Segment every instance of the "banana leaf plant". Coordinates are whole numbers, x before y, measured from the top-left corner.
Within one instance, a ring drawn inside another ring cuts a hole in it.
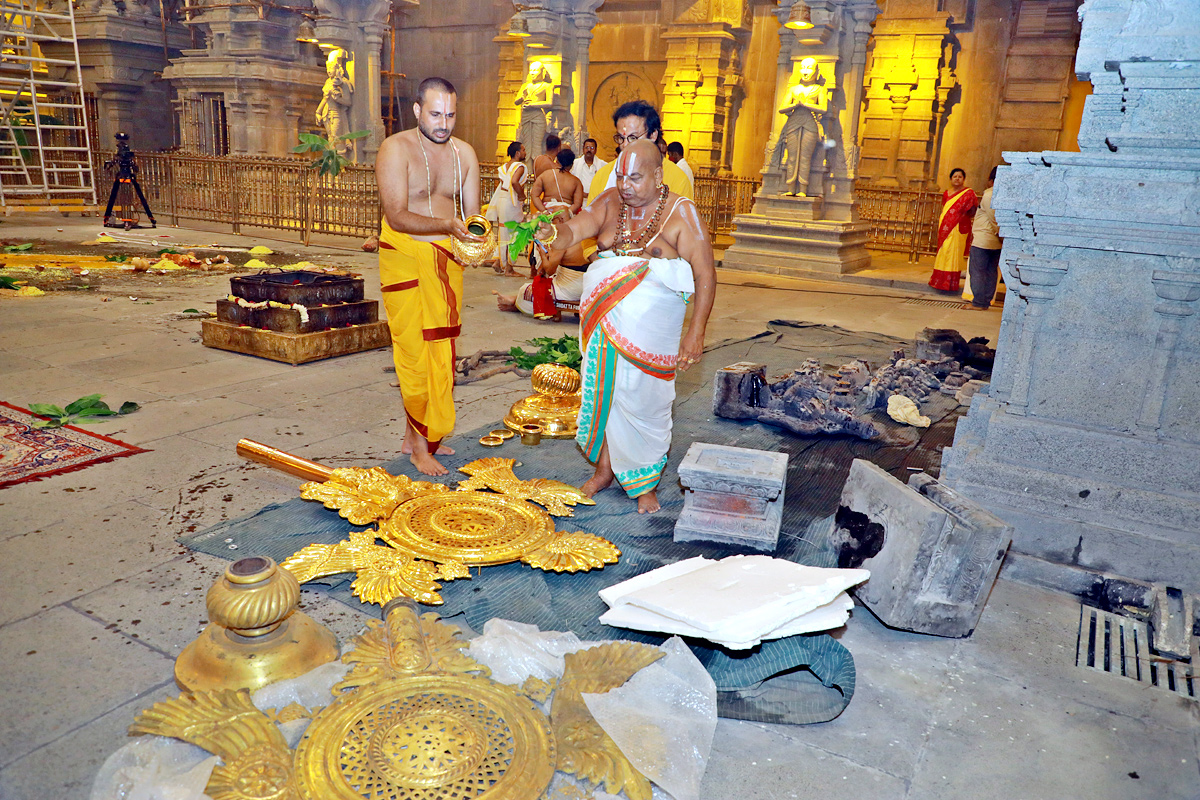
[[[320,178],[326,176],[336,178],[351,161],[339,152],[339,147],[344,143],[363,138],[371,134],[369,130],[360,130],[335,138],[331,141],[317,134],[302,133],[298,136],[300,143],[292,149],[294,153],[311,155],[312,159],[310,166],[313,171],[310,183],[310,189],[306,207],[303,242],[306,247],[309,243],[312,226],[314,200]]]

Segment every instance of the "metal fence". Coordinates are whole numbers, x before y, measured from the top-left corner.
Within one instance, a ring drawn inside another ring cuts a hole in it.
[[[244,226],[303,232],[365,237],[377,232],[380,212],[374,170],[365,166],[349,166],[336,178],[318,177],[301,158],[222,157],[173,154],[138,154],[139,178],[156,217],[168,217],[173,225],[185,220],[228,223],[238,232]],[[859,220],[870,225],[871,248],[908,253],[910,261],[936,252],[936,228],[941,205],[940,192],[859,185]],[[712,234],[732,233],[734,216],[750,212],[759,181],[751,178],[696,176],[695,201]],[[487,200],[497,185],[496,164],[481,163],[482,197]],[[97,153],[95,160],[99,187],[111,185],[112,176],[99,168],[109,156]]]
[[[909,261],[915,263],[921,255],[935,254],[937,249],[937,230],[942,202],[941,193],[936,191],[908,190],[858,184],[856,192],[859,203],[859,220],[870,225],[870,246],[875,249],[908,253]]]
[[[237,233],[244,226],[302,232],[307,228],[316,233],[365,237],[377,232],[380,212],[373,167],[349,166],[335,178],[316,176],[303,158],[217,157],[200,154],[138,154],[139,180],[156,216],[177,224],[182,220],[230,223]],[[713,233],[732,232],[734,215],[749,212],[759,181],[742,178],[697,177],[695,186],[697,205]],[[482,198],[487,201],[498,183],[497,164],[481,163]],[[101,188],[111,185],[112,175],[100,168],[110,154],[97,153],[94,160]]]

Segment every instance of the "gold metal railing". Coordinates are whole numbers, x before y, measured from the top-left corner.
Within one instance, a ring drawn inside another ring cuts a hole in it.
[[[894,189],[860,184],[855,188],[859,204],[859,221],[870,224],[870,246],[876,249],[908,253],[910,263],[916,263],[920,256],[937,253],[937,228],[942,202],[941,193],[936,191]]]
[[[235,157],[172,153],[137,154],[138,178],[156,216],[177,224],[182,220],[230,223],[236,233],[244,226],[282,230],[365,237],[377,232],[380,211],[373,167],[349,166],[335,178],[316,177],[305,158]],[[713,233],[732,232],[734,214],[749,213],[758,182],[752,178],[696,177],[695,193],[698,207]],[[496,163],[481,163],[481,199],[486,202],[498,183]],[[94,162],[102,204],[113,177],[101,166],[112,154],[95,153]]]

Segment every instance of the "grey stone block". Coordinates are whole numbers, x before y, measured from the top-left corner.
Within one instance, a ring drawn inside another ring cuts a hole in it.
[[[788,455],[784,454],[697,442],[692,444],[678,470],[681,482],[686,489],[684,505],[675,527],[674,541],[706,541],[730,544],[771,552],[776,549],[782,516]]]
[[[872,577],[855,591],[857,597],[888,626],[940,636],[961,637],[972,634],[1010,541],[1012,528],[979,506],[922,473],[913,476],[908,487],[876,465],[858,458],[852,465],[837,512],[834,542],[839,552],[838,567],[863,567],[870,569]]]
[[[1150,629],[1151,638],[1150,646],[1153,651],[1164,656],[1186,660],[1191,658],[1194,638],[1193,629],[1196,606],[1196,597],[1166,584],[1155,584],[1153,602],[1151,606]]]

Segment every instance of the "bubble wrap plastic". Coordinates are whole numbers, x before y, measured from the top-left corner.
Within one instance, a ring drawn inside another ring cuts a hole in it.
[[[584,702],[597,721],[636,768],[676,800],[699,800],[700,785],[711,750],[717,722],[715,682],[680,637],[674,637],[661,645],[667,656],[640,671],[622,686],[602,694],[583,694]]]

